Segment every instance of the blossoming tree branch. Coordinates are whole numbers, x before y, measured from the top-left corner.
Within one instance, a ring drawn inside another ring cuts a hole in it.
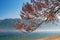
[[[60,1],[56,0],[30,0],[30,4],[29,2],[23,3],[23,4],[20,16],[22,19],[23,20],[29,21],[30,25],[22,23],[21,21],[17,21],[19,22],[16,24],[14,24],[14,27],[18,30],[22,31],[23,30],[27,32],[31,32],[35,30],[40,27],[41,27],[41,24],[46,23],[54,23],[57,19],[57,15],[59,15],[60,5]]]

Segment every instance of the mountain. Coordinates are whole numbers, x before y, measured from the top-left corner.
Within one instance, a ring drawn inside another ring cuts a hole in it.
[[[3,19],[5,20],[0,20],[0,29],[14,29],[14,26],[12,26],[18,22],[18,21],[22,21],[22,23],[30,25],[30,22],[20,19]]]
[[[13,24],[16,23],[22,19],[3,19],[5,20],[0,20],[0,29],[13,29],[13,27],[14,29]]]
[[[2,21],[1,19],[0,22]]]
[[[0,20],[0,29],[15,29],[13,25],[17,23],[18,21],[22,21],[22,23],[26,24],[31,25],[31,23],[25,20],[19,19],[3,19],[5,20]],[[42,27],[38,29],[56,29],[60,28],[60,20],[57,20],[59,21],[55,24],[59,24],[57,26],[54,24],[46,23],[44,23],[40,26]]]

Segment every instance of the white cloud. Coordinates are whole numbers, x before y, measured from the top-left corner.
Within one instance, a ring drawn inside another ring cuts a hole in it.
[[[33,32],[60,32],[60,29],[44,29],[42,30],[36,30]]]
[[[57,16],[58,19],[60,19],[60,13],[58,13]]]
[[[58,16],[58,19],[60,19],[60,16]]]

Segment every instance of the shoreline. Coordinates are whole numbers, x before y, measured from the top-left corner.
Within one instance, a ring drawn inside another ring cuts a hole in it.
[[[56,35],[52,36],[43,38],[35,39],[38,40],[60,40],[60,35]]]

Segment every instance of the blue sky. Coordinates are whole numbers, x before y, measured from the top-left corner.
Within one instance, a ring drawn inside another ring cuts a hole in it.
[[[25,4],[25,2],[29,2],[31,0],[0,0],[0,19],[4,19],[11,18],[20,18],[19,13],[20,15],[20,11],[23,5],[23,1]]]

